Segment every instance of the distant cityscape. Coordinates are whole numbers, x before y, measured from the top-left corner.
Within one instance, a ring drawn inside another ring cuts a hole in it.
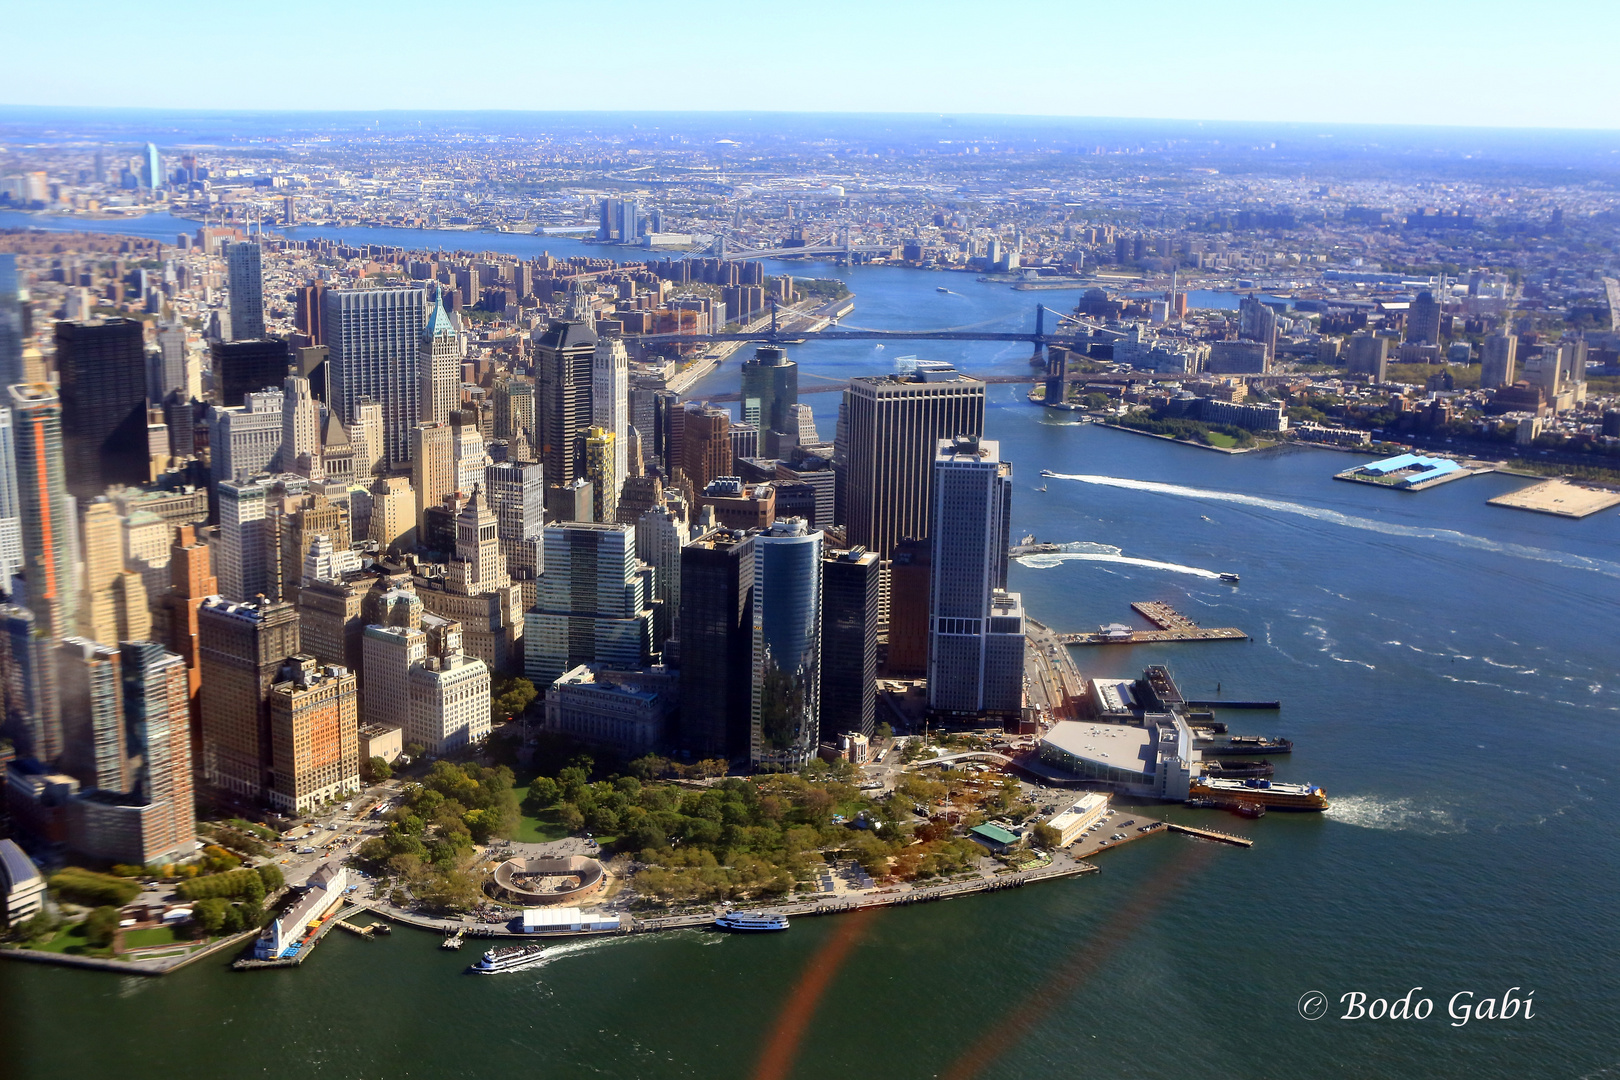
[[[1058,876],[1092,870],[1079,856],[1160,830],[1150,818],[1112,835],[1107,793],[1251,812],[1327,807],[1319,787],[1269,782],[1266,762],[1222,766],[1220,758],[1291,749],[1214,725],[1160,667],[1133,681],[1086,680],[1008,582],[1010,552],[1043,548],[1012,536],[1013,468],[986,429],[987,386],[1027,383],[1029,407],[1234,454],[1286,442],[1381,453],[1346,478],[1410,489],[1488,468],[1575,481],[1595,509],[1620,482],[1620,200],[1601,186],[1431,176],[1421,165],[1394,179],[1229,169],[1214,149],[1132,143],[1054,148],[974,134],[899,148],[810,136],[757,143],[659,133],[483,138],[349,130],[337,136],[163,144],[84,136],[11,140],[0,159],[0,208],[33,215],[0,233],[0,475],[0,753],[5,765],[7,923],[23,944],[85,938],[85,954],[113,960],[144,932],[195,924],[163,944],[255,936],[255,963],[295,962],[354,889],[401,919],[519,921],[518,933],[606,931],[620,915],[531,919],[544,880],[589,907],[612,854],[626,928],[670,928],[677,903],[717,899],[687,856],[766,815],[743,776],[816,827],[833,827],[832,776],[848,823],[895,847],[861,858],[858,887],[824,883],[783,846],[732,872],[731,893],[747,901],[821,903],[979,869]],[[985,376],[916,357],[824,387],[802,383],[795,349],[858,324],[863,302],[829,264],[935,270],[939,293],[982,283],[1027,294],[1038,331],[939,327],[938,340],[998,334],[1031,345],[1028,376]],[[459,230],[458,249],[299,235],[311,228]],[[524,257],[479,248],[488,232],[590,241],[594,253]],[[738,393],[704,395],[693,387],[740,351]],[[1181,614],[1163,607],[1157,640],[1215,640]],[[800,398],[829,387],[841,395],[832,424]],[[735,812],[682,802],[700,790],[736,795]],[[512,854],[524,819],[536,839],[572,848]],[[127,226],[167,213],[174,235],[133,234]],[[907,768],[939,757],[944,783]],[[843,851],[812,828],[801,848]]]

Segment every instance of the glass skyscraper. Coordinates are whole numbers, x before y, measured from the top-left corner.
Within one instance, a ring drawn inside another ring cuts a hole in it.
[[[750,744],[751,765],[755,768],[797,769],[807,763],[815,751],[819,735],[822,560],[823,533],[810,530],[802,518],[783,518],[748,540],[754,552],[753,633]]]

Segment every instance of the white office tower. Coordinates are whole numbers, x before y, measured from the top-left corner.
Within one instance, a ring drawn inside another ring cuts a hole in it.
[[[233,340],[257,340],[265,337],[261,250],[258,244],[253,242],[230,243],[227,251],[230,331]]]
[[[187,332],[183,324],[175,323],[161,328],[157,334],[160,358],[158,376],[158,401],[162,400],[171,392],[178,391],[186,400],[191,398],[187,366]]]
[[[0,406],[0,583],[9,593],[13,576],[22,573],[24,566],[21,511],[16,464],[15,434],[12,409]]]
[[[635,550],[634,529],[627,524],[558,522],[544,527],[544,574],[540,581],[537,603],[525,616],[524,645],[526,676],[538,686],[546,686],[579,664],[603,664],[614,667],[638,667],[651,649],[651,611]]]
[[[373,625],[366,626],[362,640],[362,716],[366,725],[406,726],[411,712],[409,675],[411,668],[427,657],[427,637],[421,629],[407,625]]]
[[[485,466],[484,485],[490,508],[496,517],[498,538],[511,577],[517,581],[536,577],[543,568],[544,492],[542,465],[507,462]]]
[[[489,463],[485,442],[479,428],[470,419],[455,429],[453,444],[455,479],[455,490],[464,495],[471,495],[474,490],[482,486],[485,476],[485,471]]]
[[[421,340],[427,317],[424,293],[416,288],[328,290],[323,298],[323,319],[328,341],[328,401],[351,431],[355,430],[362,400],[369,399],[381,406],[383,460],[390,471],[410,464],[411,434],[422,411]]]
[[[930,638],[928,677],[929,710],[956,717],[1017,716],[1022,703],[1024,632],[1021,597],[1006,592],[1012,473],[1010,464],[999,460],[999,443],[967,436],[938,440],[933,470],[933,502],[931,520],[932,562],[929,613]]]
[[[22,355],[24,342],[23,293],[17,272],[15,253],[0,253],[0,384],[8,386],[25,382]]]
[[[789,412],[794,422],[792,428],[796,434],[798,445],[803,446],[817,445],[821,442],[811,406],[800,402],[789,406]]]
[[[283,393],[275,391],[247,393],[244,405],[233,407],[211,406],[209,413],[211,468],[216,481],[243,481],[271,469],[276,462],[284,435],[282,415]]]
[[[460,334],[442,305],[442,291],[435,290],[434,301],[421,335],[421,371],[423,379],[421,422],[449,422],[452,412],[460,407],[462,350]]]
[[[638,559],[654,568],[654,598],[661,601],[659,624],[654,627],[654,650],[661,651],[666,640],[679,638],[679,614],[681,599],[681,550],[690,540],[690,531],[683,511],[672,508],[666,496],[665,505],[648,510],[641,514],[636,523],[636,552]]]
[[[327,534],[315,534],[306,554],[299,587],[306,587],[318,581],[341,582],[346,574],[360,572],[364,567],[362,556],[357,551],[337,549]]]
[[[215,559],[215,570],[221,595],[231,602],[250,601],[268,590],[268,530],[266,489],[260,484],[227,480],[218,485],[220,536]]]
[[[282,440],[280,456],[280,469],[284,472],[294,472],[311,479],[319,479],[323,476],[320,447],[320,409],[312,394],[309,380],[301,376],[287,376],[284,381],[282,412]]]
[[[463,651],[460,639],[460,624],[425,615],[424,627],[428,640],[428,655],[410,669],[408,676],[410,704],[405,734],[407,741],[421,743],[431,754],[441,754],[487,737],[491,726],[491,680],[488,665]]]
[[[778,518],[768,530],[749,537],[753,560],[753,629],[751,695],[750,756],[752,767],[795,769],[807,764],[816,751],[819,729],[822,574],[822,531],[809,529],[804,518]]]
[[[345,424],[354,453],[354,468],[356,476],[364,482],[370,477],[386,471],[386,447],[382,406],[375,401],[365,400],[358,403],[354,422]]]
[[[628,475],[629,427],[629,380],[627,351],[621,338],[600,338],[595,347],[592,371],[592,426],[602,428],[614,436],[613,457],[614,462],[613,477],[620,486]],[[617,492],[613,492],[613,502],[617,502]]]

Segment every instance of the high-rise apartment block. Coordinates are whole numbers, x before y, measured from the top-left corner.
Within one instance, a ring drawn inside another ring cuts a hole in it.
[[[1515,381],[1518,338],[1509,332],[1505,321],[1497,331],[1484,339],[1481,351],[1482,363],[1481,386],[1487,388],[1498,388],[1513,385]]]

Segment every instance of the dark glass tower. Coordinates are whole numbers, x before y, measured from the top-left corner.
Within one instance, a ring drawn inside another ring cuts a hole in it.
[[[877,646],[880,594],[879,562],[875,553],[858,549],[829,552],[823,563],[820,741],[826,743],[849,731],[871,736],[874,729]]]
[[[141,322],[127,319],[110,319],[98,324],[58,322],[55,331],[56,358],[59,373],[64,455],[68,492],[83,500],[101,495],[110,484],[139,485],[147,481],[147,371]]]
[[[267,389],[280,389],[289,372],[290,354],[285,340],[273,339],[243,340],[211,343],[212,369],[218,382],[222,401],[225,406],[240,406],[244,404],[246,394]]]
[[[749,744],[753,613],[754,552],[743,534],[720,530],[699,538],[680,550],[681,744],[697,758],[734,758],[747,756]]]
[[[773,346],[761,346],[753,358],[742,365],[741,375],[742,418],[745,423],[752,423],[760,430],[763,453],[774,457],[790,451],[797,441],[797,425],[791,414],[791,406],[797,403],[797,364],[788,359],[784,350]],[[785,438],[787,447],[781,445]]]

